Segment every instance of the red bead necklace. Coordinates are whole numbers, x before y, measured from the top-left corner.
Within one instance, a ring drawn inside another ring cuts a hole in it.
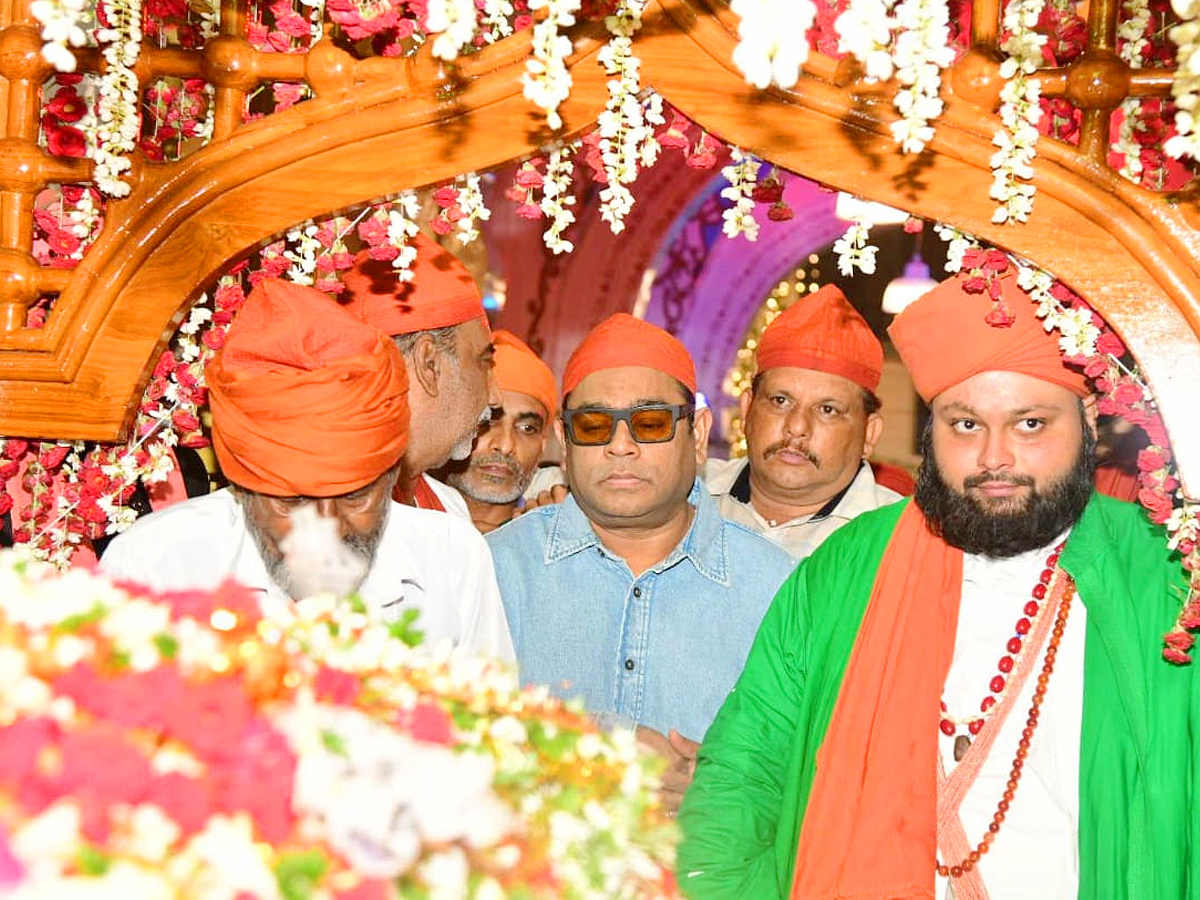
[[[992,677],[988,685],[989,693],[980,704],[980,714],[962,717],[949,714],[945,702],[941,701],[940,731],[948,737],[953,737],[963,725],[969,734],[958,736],[955,741],[954,756],[956,761],[960,761],[970,744],[970,739],[979,733],[1006,691],[1015,670],[1021,665],[1025,648],[1025,639],[1040,613],[1061,552],[1066,543],[1062,541],[1048,556],[1045,566],[1031,592],[1031,599],[1026,602],[1021,615],[1015,623],[1013,636],[1007,641],[1005,654],[1001,656],[997,664],[998,673]]]
[[[1063,574],[1068,580],[1060,601],[1057,614],[1026,722],[1010,770],[1010,774],[1002,797],[982,839],[970,853],[956,865],[936,864],[936,872],[943,877],[957,878],[971,871],[994,842],[1014,798],[1029,751],[1031,740],[1039,722],[1040,711],[1054,666],[1059,645],[1064,632],[1074,587],[1069,575]]]

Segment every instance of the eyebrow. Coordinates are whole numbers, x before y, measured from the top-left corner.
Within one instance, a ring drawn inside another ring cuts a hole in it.
[[[1047,403],[1043,404],[1035,404],[1008,411],[1008,415],[1015,417],[1021,417],[1036,412],[1061,412],[1061,408],[1054,404]],[[981,414],[970,405],[959,402],[955,402],[946,405],[942,410],[943,413],[964,413],[976,416]]]
[[[533,412],[523,412],[515,417],[515,421],[519,422],[528,420],[537,422],[540,425],[544,425],[546,420],[545,417],[540,414]]]

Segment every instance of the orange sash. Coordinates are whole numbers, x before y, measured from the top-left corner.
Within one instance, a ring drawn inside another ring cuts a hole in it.
[[[815,775],[800,834],[791,895],[794,900],[898,900],[933,897],[937,842],[937,780],[939,700],[952,657],[962,582],[962,553],[932,535],[918,506],[910,503],[899,520],[883,559],[822,745],[816,755]]]

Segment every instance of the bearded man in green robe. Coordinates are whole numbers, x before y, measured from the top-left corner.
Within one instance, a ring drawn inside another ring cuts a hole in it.
[[[1162,534],[1137,508],[1093,492],[1095,401],[1082,375],[1065,364],[1012,275],[994,277],[998,300],[960,276],[942,284],[897,317],[889,332],[931,411],[915,498],[861,516],[838,531],[784,583],[761,627],[743,673],[707,734],[681,815],[684,838],[677,857],[680,886],[693,900],[827,900],[1083,898],[1200,898],[1200,808],[1193,805],[1200,733],[1200,691],[1193,670],[1163,661],[1160,637],[1175,621],[1187,591],[1186,576]]]

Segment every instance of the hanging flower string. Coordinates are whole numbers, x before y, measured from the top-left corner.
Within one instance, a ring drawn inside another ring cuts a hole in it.
[[[598,117],[599,150],[605,171],[605,186],[601,192],[600,215],[615,235],[623,230],[625,218],[633,207],[634,199],[628,187],[643,168],[653,166],[661,149],[655,134],[655,126],[665,123],[661,96],[651,91],[643,100],[640,96],[639,60],[632,54],[632,37],[641,26],[641,14],[645,5],[644,0],[619,0],[614,13],[605,17],[605,23],[612,37],[597,57],[607,74],[614,77],[607,82],[609,97],[605,110]]]
[[[547,157],[542,197],[539,206],[541,213],[550,221],[543,235],[544,244],[556,255],[574,250],[574,244],[564,237],[565,232],[574,222],[576,218],[571,208],[575,205],[575,197],[572,188],[575,146],[565,145],[552,150]]]
[[[873,274],[876,269],[876,256],[879,249],[869,243],[870,226],[864,219],[854,219],[843,234],[832,246],[837,257],[839,273],[846,277],[852,275],[856,269],[865,274]]]
[[[731,201],[731,205],[722,211],[723,224],[722,229],[725,235],[732,238],[741,235],[752,241],[756,240],[759,232],[759,224],[754,215],[754,203],[753,196],[761,163],[755,157],[735,147],[731,149],[731,163],[722,169],[722,173],[729,185],[720,191],[721,198]]]
[[[533,27],[532,56],[527,60],[522,80],[524,96],[546,113],[548,126],[554,131],[562,127],[562,121],[557,111],[558,107],[569,96],[572,80],[565,62],[572,50],[571,41],[563,32],[575,23],[575,15],[580,9],[580,0],[529,0],[529,8],[532,14],[546,9],[545,17]]]
[[[1176,107],[1174,122],[1176,131],[1164,144],[1164,150],[1170,157],[1179,158],[1185,155],[1200,160],[1200,0],[1172,0],[1172,7],[1181,22],[1169,30],[1169,37],[1177,46],[1176,66],[1172,86],[1172,94]]]
[[[100,190],[112,198],[129,195],[130,186],[119,179],[132,168],[128,154],[134,150],[140,130],[138,79],[134,70],[140,53],[142,34],[142,9],[140,0],[101,0],[99,11],[101,26],[97,31],[97,38],[104,46],[103,55],[107,66],[99,81],[98,123],[95,132],[95,144],[90,149],[90,155],[95,162],[94,177]]]

